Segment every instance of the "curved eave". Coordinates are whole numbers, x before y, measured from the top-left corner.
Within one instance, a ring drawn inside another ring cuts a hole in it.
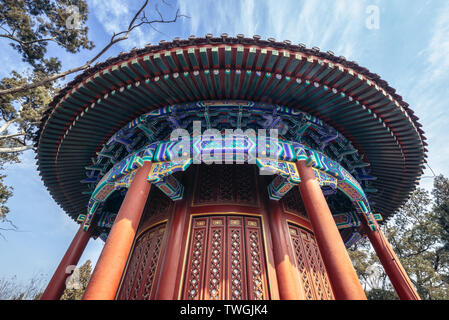
[[[379,191],[371,195],[371,200],[375,202],[374,209],[387,217],[404,203],[417,184],[425,162],[425,138],[416,117],[405,102],[381,78],[356,64],[329,54],[286,43],[279,43],[243,38],[205,38],[165,43],[118,56],[94,67],[76,78],[54,99],[48,112],[43,119],[39,133],[37,162],[42,179],[53,197],[70,216],[75,217],[85,210],[90,195],[82,194],[86,187],[79,182],[85,178],[85,167],[114,133],[129,122],[142,114],[167,105],[202,100],[234,99],[266,102],[298,108],[320,118],[346,136],[371,165],[372,175],[379,178],[371,184]]]

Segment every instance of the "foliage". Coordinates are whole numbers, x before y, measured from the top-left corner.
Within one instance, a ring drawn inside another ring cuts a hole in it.
[[[3,31],[2,37],[13,41],[9,44],[21,55],[23,61],[32,66],[34,71],[39,71],[45,73],[50,73],[59,71],[61,67],[61,61],[56,57],[46,58],[49,43],[52,42],[72,53],[79,52],[81,48],[91,49],[95,45],[87,38],[88,28],[84,24],[87,20],[88,11],[87,4],[84,0],[2,0],[0,3],[0,26]],[[77,23],[70,28],[67,28],[67,21],[73,13],[71,6],[77,7]]]
[[[0,278],[0,300],[38,300],[40,299],[49,280],[43,275],[35,275],[24,284],[18,281],[17,276],[15,276],[8,278]],[[61,300],[81,300],[91,276],[92,270],[91,261],[87,260],[83,265],[75,269],[71,276],[66,280],[67,287],[64,291]]]
[[[373,289],[372,289],[366,293],[368,301],[369,300],[397,300],[399,299],[395,292],[393,290],[389,289],[379,289],[375,288]]]
[[[415,286],[421,298],[426,300],[449,299],[449,255],[448,236],[449,180],[440,175],[435,180],[433,191],[433,200],[428,192],[422,189],[417,189],[403,207],[382,227],[385,234]],[[350,251],[355,267],[369,297],[377,299],[384,298],[391,298],[393,289],[383,270],[377,279],[385,279],[373,284],[368,271],[368,266],[380,264],[374,252],[368,248],[366,240]]]
[[[446,177],[439,175],[435,180],[435,187],[431,194],[434,196],[435,202],[435,212],[438,218],[438,222],[442,230],[442,240],[445,247],[445,250],[449,250],[449,179],[445,178]]]
[[[383,270],[382,266],[376,254],[372,249],[370,244],[367,238],[364,238],[349,250],[349,254],[353,263],[355,269],[360,279],[366,293],[368,299],[375,300],[389,300],[398,299],[398,298],[386,274]]]
[[[75,269],[73,273],[69,278],[67,282],[67,287],[61,297],[61,300],[81,300],[85,290],[89,282],[91,276],[92,270],[91,261],[87,260],[81,267]]]
[[[0,37],[4,41],[8,41],[10,45],[21,57],[25,67],[31,67],[24,74],[12,69],[9,76],[3,78],[0,82],[0,89],[7,89],[39,81],[44,78],[61,71],[61,62],[58,57],[47,57],[47,52],[51,42],[71,53],[78,53],[82,48],[91,50],[94,46],[87,36],[88,30],[86,24],[88,11],[86,2],[82,0],[0,0]],[[32,139],[43,113],[57,90],[55,83],[47,83],[31,90],[0,95],[0,116],[3,121],[0,131],[0,153],[16,153],[32,147],[28,144]],[[67,22],[72,13],[70,6],[77,6],[76,26],[67,28]]]
[[[23,62],[21,66],[26,71],[11,70],[8,75],[0,79],[0,172],[5,164],[19,161],[20,152],[32,149],[38,125],[51,100],[59,90],[58,81],[69,75],[85,70],[90,67],[114,45],[129,38],[130,33],[137,28],[148,26],[157,31],[154,24],[167,24],[176,22],[179,17],[186,17],[177,11],[172,19],[165,19],[158,8],[158,2],[154,3],[153,16],[145,11],[149,6],[149,0],[142,0],[142,4],[130,22],[127,29],[113,34],[109,42],[84,64],[61,72],[62,63],[57,56],[48,56],[48,52],[58,52],[53,49],[62,49],[70,53],[76,54],[83,49],[90,50],[94,48],[94,43],[88,39],[88,29],[86,25],[88,17],[88,8],[86,0],[0,0],[0,41],[7,41]],[[0,176],[0,224],[9,210],[5,205],[13,190],[3,184],[2,176]],[[165,0],[161,0],[162,4],[171,7]]]
[[[31,144],[41,118],[57,89],[53,85],[49,84],[35,88],[25,93],[7,94],[0,96],[0,115],[3,122],[0,131],[0,154],[11,154],[17,159],[19,152],[33,148]],[[28,77],[12,70],[10,77],[4,77],[0,82],[0,88],[7,88],[34,81],[46,75],[38,70]],[[11,161],[5,156],[0,159],[3,163]]]
[[[48,50],[52,44],[71,53],[76,53],[83,49],[91,49],[95,46],[87,37],[88,29],[85,25],[88,13],[87,3],[83,0],[0,0],[0,41],[7,42],[20,57],[24,71],[11,70],[8,76],[3,77],[0,81],[0,90],[12,88],[37,82],[60,71],[61,67],[61,62],[58,57],[47,57]],[[57,84],[52,81],[26,91],[2,94],[0,96],[0,170],[3,170],[5,164],[20,162],[20,153],[33,148],[32,142],[42,115],[58,89]],[[0,222],[9,221],[5,218],[9,210],[6,203],[13,193],[12,189],[4,184],[5,175],[0,175]],[[73,12],[69,10],[71,5],[78,7],[76,28],[67,28],[67,20]]]
[[[15,276],[8,278],[0,278],[0,300],[38,300],[42,294],[46,283],[46,279],[41,275],[37,275],[28,280],[27,284],[23,284],[17,281],[17,277]]]
[[[0,222],[4,222],[7,220],[6,215],[9,211],[9,208],[5,205],[8,200],[12,195],[12,187],[9,187],[3,184],[3,180],[5,177],[5,175],[0,175]]]
[[[0,227],[0,231],[3,230],[8,230],[15,229],[15,226],[7,218],[7,214],[9,213],[9,209],[6,204],[8,200],[13,194],[13,188],[4,184],[4,180],[7,175],[0,174],[0,225],[3,225],[4,222],[10,225],[6,227]],[[17,154],[13,153],[0,153],[0,173],[3,169],[3,164],[8,162],[11,163],[18,162]],[[0,140],[0,147],[6,143],[6,140]],[[0,236],[2,235],[0,232]]]

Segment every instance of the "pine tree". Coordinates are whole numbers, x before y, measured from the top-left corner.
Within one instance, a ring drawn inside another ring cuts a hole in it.
[[[174,23],[181,17],[186,17],[177,11],[173,18],[165,20],[158,7],[158,3],[172,8],[165,0],[155,1],[153,10],[149,10],[149,0],[141,0],[141,4],[135,15],[130,22],[128,29],[113,34],[109,42],[82,65],[71,69],[62,71],[62,61],[56,56],[51,56],[49,48],[57,47],[75,55],[84,49],[91,50],[96,46],[88,37],[88,28],[86,24],[88,19],[88,6],[86,0],[0,0],[0,43],[9,45],[17,54],[17,61],[22,60],[22,65],[27,71],[8,70],[8,75],[0,79],[0,173],[6,164],[20,162],[21,153],[28,150],[33,150],[37,129],[42,117],[52,99],[61,88],[62,83],[57,81],[63,80],[66,76],[84,71],[89,68],[95,63],[112,47],[117,43],[128,39],[130,34],[133,30],[147,26],[157,30],[155,25]],[[13,194],[13,188],[3,184],[4,175],[0,175],[0,225],[6,222],[8,226],[0,228],[0,237],[2,230],[13,230],[17,228],[6,218],[9,210],[6,204],[8,200]]]
[[[95,46],[88,38],[88,29],[86,24],[88,13],[86,0],[0,0],[0,43],[9,45],[17,54],[17,58],[27,70],[24,74],[14,70],[9,71],[9,75],[0,79],[0,91],[37,82],[61,71],[61,61],[56,57],[48,56],[49,45],[53,44],[71,53],[76,53],[83,49],[91,49]],[[20,162],[19,153],[33,148],[33,139],[42,116],[52,98],[58,89],[57,83],[50,82],[25,91],[0,94],[0,170],[4,169],[4,164]],[[0,222],[8,221],[6,216],[9,211],[6,203],[13,193],[12,188],[3,184],[4,175],[0,175]],[[76,27],[67,29],[67,21],[73,13],[70,9],[76,8]],[[15,225],[9,224],[4,230],[14,229]]]

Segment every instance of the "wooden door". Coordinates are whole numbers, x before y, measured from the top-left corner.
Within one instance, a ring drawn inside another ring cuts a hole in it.
[[[236,215],[212,215],[192,218],[188,251],[184,279],[182,299],[193,300],[219,299],[234,300],[259,300],[270,299],[267,276],[266,260],[262,227],[260,218]]]
[[[117,296],[117,300],[147,300],[154,299],[155,293],[153,289],[156,279],[156,270],[159,263],[161,252],[162,242],[166,227],[166,223],[162,223],[143,232],[136,240],[132,252],[131,257],[126,268],[125,274],[122,281],[122,285]]]
[[[289,224],[289,231],[292,245],[295,257],[296,266],[299,272],[304,294],[307,300],[333,300],[334,296],[330,284],[314,235],[310,232],[293,224]]]

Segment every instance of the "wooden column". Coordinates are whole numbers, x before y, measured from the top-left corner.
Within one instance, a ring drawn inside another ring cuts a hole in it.
[[[172,300],[176,299],[176,292],[175,292],[177,281],[177,275],[179,270],[182,266],[180,262],[182,254],[181,250],[183,243],[183,231],[185,226],[188,221],[188,212],[185,199],[184,199],[176,203],[175,213],[172,217],[172,222],[170,228],[170,232],[162,271],[158,287],[158,291],[156,296],[156,300]]]
[[[72,270],[68,269],[69,266],[76,266],[78,263],[80,258],[83,253],[88,242],[92,234],[93,226],[88,231],[84,231],[81,225],[76,234],[55,272],[41,298],[41,300],[59,300],[65,289],[66,283],[67,278]]]
[[[380,228],[376,225],[378,230],[372,231],[365,223],[364,228],[372,245],[384,268],[396,292],[401,300],[421,300],[416,290],[410,280],[400,261],[393,250]]]
[[[307,213],[312,225],[315,237],[333,289],[336,300],[366,300],[366,296],[358,278],[335,222],[322,192],[319,184],[316,179],[312,168],[307,166],[304,160],[296,163],[301,180],[299,187],[301,194]]]
[[[127,192],[103,249],[89,283],[83,296],[83,300],[113,300],[119,285],[122,274],[125,268],[127,259],[130,252],[139,222],[147,200],[151,185],[147,180],[147,177],[151,168],[151,162],[145,162],[143,166],[139,168]]]
[[[273,253],[277,278],[280,297],[281,300],[303,300],[306,298],[300,293],[304,292],[299,288],[300,282],[294,269],[295,268],[294,264],[290,259],[287,242],[289,238],[284,224],[283,214],[278,202],[270,199],[269,204],[269,214],[270,228],[273,246]]]

